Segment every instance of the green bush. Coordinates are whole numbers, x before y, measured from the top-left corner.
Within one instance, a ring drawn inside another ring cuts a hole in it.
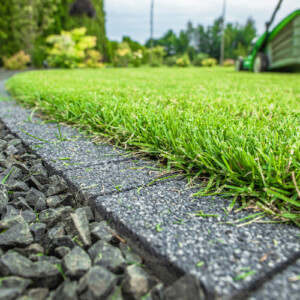
[[[150,53],[149,49],[145,49],[143,52],[143,56],[142,63],[143,64],[145,65],[150,63]]]
[[[163,62],[163,58],[165,54],[164,47],[160,46],[156,46],[156,47],[147,50],[149,56],[149,60],[150,66],[155,67],[159,67],[161,66]]]
[[[208,58],[208,54],[204,53],[198,53],[194,59],[193,61],[193,65],[196,66],[202,66],[203,59],[204,60]]]
[[[176,65],[179,67],[188,67],[190,64],[190,60],[188,54],[184,54],[184,55],[176,60]]]
[[[49,66],[53,67],[64,68],[74,68],[82,65],[86,58],[86,50],[93,48],[96,44],[96,37],[92,36],[86,36],[86,27],[73,29],[71,32],[64,31],[59,35],[51,35],[47,37],[46,41],[49,45],[47,58]]]
[[[85,27],[87,30],[86,34],[90,36],[96,36],[97,38],[95,49],[102,53],[105,60],[110,58],[110,54],[108,51],[109,44],[106,38],[105,23],[104,0],[92,0],[88,1],[92,4],[92,8],[94,12],[93,16],[89,15],[86,11],[81,13],[79,11],[75,14],[70,12],[72,11],[74,0],[58,0],[57,9],[55,16],[55,21],[53,24],[51,33],[58,34],[63,30],[70,31],[75,28]],[[80,7],[78,7],[84,11],[87,10]],[[78,3],[83,2],[87,2],[79,0]]]
[[[202,62],[202,66],[212,67],[216,66],[217,62],[218,61],[214,58],[206,58],[208,59],[204,59]]]
[[[22,50],[11,56],[13,57],[8,58],[4,56],[3,59],[4,67],[8,70],[23,70],[27,68],[27,64],[31,61],[30,56],[26,54],[24,54],[26,53]]]
[[[34,67],[39,68],[43,68],[43,64],[47,59],[47,47],[45,43],[45,41],[41,42],[36,42],[33,47],[31,55],[31,63]]]
[[[132,58],[132,52],[127,42],[123,42],[119,44],[118,44],[115,52],[114,61],[114,66],[117,67],[128,67],[128,65]]]
[[[86,58],[84,63],[81,65],[78,66],[81,67],[79,66],[90,68],[100,68],[104,67],[103,62],[102,64],[103,57],[100,52],[96,50],[90,49],[91,50],[87,50],[86,54]]]
[[[169,66],[170,67],[172,67],[176,65],[177,57],[174,55],[170,56],[169,56],[165,58],[164,63],[165,64]]]
[[[232,59],[227,59],[223,62],[223,66],[226,67],[231,67],[235,65],[235,61]]]
[[[131,63],[132,63],[134,67],[140,67],[142,63],[143,57],[143,52],[142,50],[138,50],[132,53],[132,58]]]

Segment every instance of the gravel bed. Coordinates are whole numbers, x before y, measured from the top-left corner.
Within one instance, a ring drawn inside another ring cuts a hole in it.
[[[106,221],[96,222],[91,207],[80,207],[67,184],[63,178],[55,174],[50,176],[43,161],[26,149],[21,140],[8,132],[3,124],[0,124],[0,213],[1,217],[0,226],[0,299],[123,299],[159,299],[163,292],[168,300],[168,289],[143,266],[143,258],[124,241]],[[178,285],[184,287],[184,282]],[[172,292],[177,291],[173,287]]]

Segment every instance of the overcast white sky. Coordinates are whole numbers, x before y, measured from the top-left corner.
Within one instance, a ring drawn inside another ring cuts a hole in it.
[[[199,24],[210,25],[222,12],[222,8],[223,0],[155,0],[154,15],[154,38],[160,38],[167,30],[172,29],[177,33],[181,30],[186,28],[187,21],[191,20],[194,25]],[[106,28],[109,39],[120,41],[123,35],[129,36],[133,39],[143,43],[149,38],[150,33],[150,4],[151,0],[105,0],[106,20]],[[244,23],[246,19],[250,16],[255,20],[259,33],[263,33],[265,21],[269,20],[279,0],[227,0],[227,5],[226,22],[235,22]],[[300,0],[283,0],[281,8],[277,15],[275,22],[276,23],[293,11],[300,8]]]

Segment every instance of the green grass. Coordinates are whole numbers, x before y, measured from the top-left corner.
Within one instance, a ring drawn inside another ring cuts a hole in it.
[[[233,278],[233,281],[236,281],[243,280],[248,277],[256,273],[256,271],[252,270],[249,271],[244,273],[243,273]]]
[[[241,200],[242,204],[258,206],[266,212],[273,214],[277,219],[282,217],[299,225],[300,190],[300,74],[267,74],[237,73],[231,69],[213,68],[163,68],[157,69],[146,68],[140,69],[64,70],[38,71],[19,74],[8,81],[7,88],[18,99],[38,108],[40,112],[46,113],[56,121],[61,121],[76,125],[102,138],[152,156],[163,158],[169,168],[183,169],[188,174],[204,180],[203,186],[199,186],[199,196],[206,194],[221,194],[233,198],[233,203],[237,200]],[[234,207],[230,205],[229,211]]]
[[[14,166],[4,178],[3,177],[2,184],[5,184],[11,174],[14,170],[15,169]]]

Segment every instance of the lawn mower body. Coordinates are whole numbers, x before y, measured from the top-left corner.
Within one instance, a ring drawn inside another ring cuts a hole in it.
[[[247,70],[256,72],[271,71],[300,71],[300,9],[295,11],[284,19],[271,31],[267,31],[254,42],[250,54],[245,58],[239,58],[236,62],[236,70]]]

